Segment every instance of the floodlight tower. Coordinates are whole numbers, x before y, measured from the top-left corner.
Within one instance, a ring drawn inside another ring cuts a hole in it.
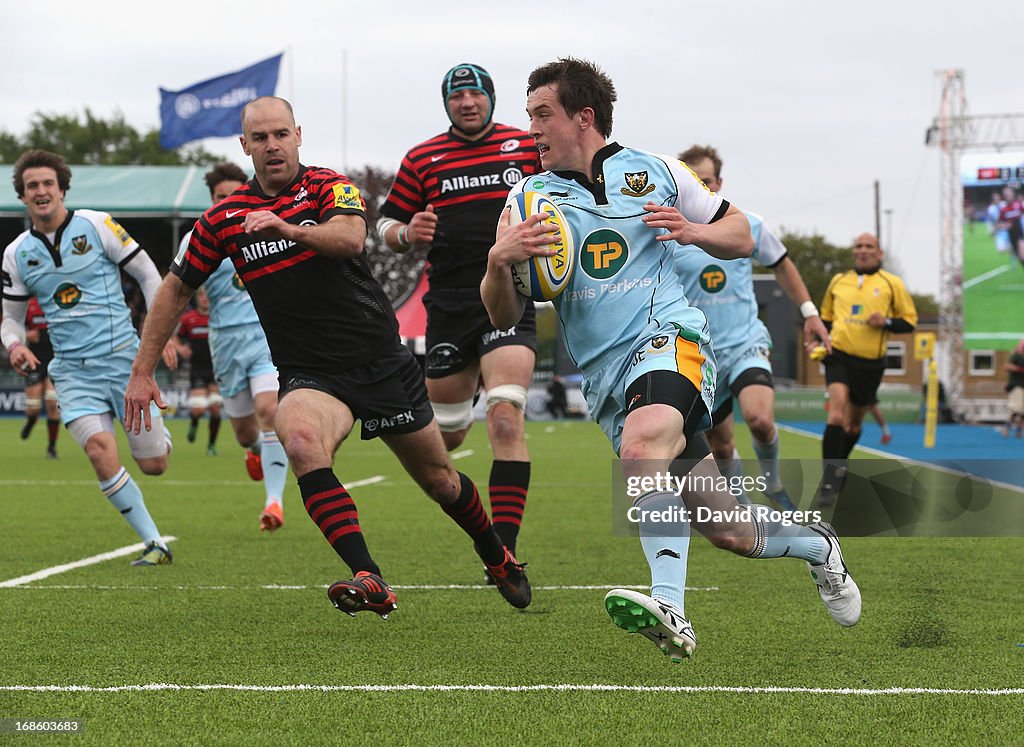
[[[936,72],[942,83],[940,109],[926,135],[926,145],[938,147],[941,152],[940,187],[940,247],[939,350],[940,378],[946,389],[948,403],[953,410],[962,413],[966,406],[963,396],[964,363],[963,330],[963,234],[963,191],[960,172],[960,161],[964,151],[970,149],[999,149],[1024,145],[1024,114],[977,115],[968,117],[963,70],[947,69]]]
[[[948,69],[936,73],[942,80],[942,90],[939,113],[928,132],[926,143],[940,148],[940,270],[939,329],[938,333],[940,377],[945,386],[949,405],[956,410],[960,409],[963,386],[963,298],[962,275],[962,221],[963,201],[960,174],[960,161],[967,139],[968,126],[966,97],[962,70]]]

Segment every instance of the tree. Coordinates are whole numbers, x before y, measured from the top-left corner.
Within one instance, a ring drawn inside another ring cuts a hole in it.
[[[413,290],[422,272],[426,256],[426,251],[414,248],[400,254],[385,246],[376,233],[375,228],[382,207],[394,179],[394,173],[371,166],[351,169],[346,174],[359,188],[367,206],[368,233],[365,251],[374,275],[381,284],[389,298],[394,302],[401,300]]]
[[[822,235],[803,235],[784,230],[779,238],[786,247],[789,256],[798,269],[807,287],[812,300],[819,305],[833,276],[852,267],[849,248],[832,245]]]
[[[5,131],[0,131],[0,160],[12,164],[25,149],[38,148],[60,153],[70,164],[157,165],[206,164],[219,160],[217,156],[206,151],[200,146],[188,146],[175,150],[166,150],[159,146],[159,131],[154,128],[141,133],[126,121],[123,114],[117,110],[109,120],[98,117],[87,106],[82,116],[76,114],[51,114],[36,112],[31,119],[28,131],[21,138]]]
[[[790,257],[800,271],[812,299],[816,304],[820,305],[828,285],[834,275],[852,268],[852,257],[848,247],[839,247],[831,244],[820,235],[804,235],[784,230],[780,238],[786,247]],[[920,318],[935,318],[938,313],[938,303],[932,295],[911,293]],[[893,261],[887,269],[901,276],[901,268]]]

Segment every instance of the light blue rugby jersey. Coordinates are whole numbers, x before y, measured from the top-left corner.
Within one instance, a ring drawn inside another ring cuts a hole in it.
[[[764,266],[772,268],[785,258],[787,252],[783,244],[763,223],[762,216],[744,210],[749,222],[755,245],[751,258],[723,260],[712,257],[698,247],[691,245],[682,246],[675,252],[675,267],[690,303],[703,311],[710,327],[713,348],[716,352],[745,343],[750,334],[751,323],[758,318],[758,307],[752,280],[754,259]]]
[[[210,302],[209,327],[212,331],[222,330],[226,328],[260,323],[259,319],[247,290],[239,277],[230,259],[224,259],[203,284]],[[188,246],[191,235],[191,230],[182,238],[176,263],[184,256],[184,251]]]
[[[564,291],[555,300],[567,350],[581,369],[593,371],[624,355],[651,322],[673,322],[699,333],[707,326],[703,314],[688,304],[672,262],[677,243],[656,241],[663,229],[652,229],[642,222],[645,202],[675,206],[690,222],[709,223],[724,214],[729,204],[707,188],[686,166],[670,156],[662,156],[610,143],[595,155],[593,170],[596,182],[588,185],[583,174],[547,171],[524,179],[511,190],[507,205],[522,191],[544,192],[562,211],[571,228],[575,245],[576,267]]]
[[[57,231],[52,244],[46,236],[34,230],[25,231],[6,247],[3,256],[3,298],[26,302],[30,296],[36,296],[48,322],[49,334],[56,356],[82,358],[102,357],[135,344],[138,339],[126,304],[119,270],[142,250],[137,242],[108,213],[82,209],[69,212],[67,220]]]

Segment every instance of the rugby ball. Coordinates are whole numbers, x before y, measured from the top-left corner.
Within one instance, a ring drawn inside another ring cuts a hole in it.
[[[550,245],[557,251],[553,256],[535,256],[514,264],[511,268],[514,286],[520,294],[536,301],[548,301],[557,297],[568,284],[575,266],[575,248],[571,230],[562,211],[543,192],[525,191],[516,196],[511,206],[511,224],[516,225],[532,215],[540,213],[547,213],[547,222],[558,228],[559,238]]]

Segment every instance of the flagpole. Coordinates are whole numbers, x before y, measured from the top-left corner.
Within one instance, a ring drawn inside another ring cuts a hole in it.
[[[343,49],[342,54],[342,153],[342,171],[348,173],[347,138],[347,128],[348,106],[347,98],[348,90],[348,58],[347,49]]]
[[[294,107],[295,103],[294,98],[294,55],[292,46],[288,46],[286,49],[288,60],[288,99]]]

